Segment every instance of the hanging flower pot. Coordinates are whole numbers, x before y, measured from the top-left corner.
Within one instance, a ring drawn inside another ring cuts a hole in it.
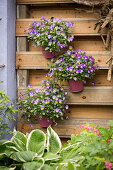
[[[56,56],[56,53],[48,51],[45,52],[45,50],[44,52],[45,48],[41,46],[40,47],[42,51],[43,56],[46,58],[52,58]]]
[[[47,127],[53,124],[53,120],[52,119],[48,119],[48,118],[44,116],[40,119],[41,118],[38,118],[38,122],[41,127]]]
[[[68,82],[70,87],[70,91],[73,92],[78,92],[82,91],[84,87],[83,83],[84,82],[80,80],[76,80],[76,81],[72,79],[73,80],[69,80],[69,82]]]

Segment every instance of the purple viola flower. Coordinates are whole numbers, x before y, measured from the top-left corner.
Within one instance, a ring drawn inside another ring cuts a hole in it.
[[[48,31],[47,32],[46,30],[45,35],[48,35]]]
[[[68,94],[66,90],[64,93],[66,96]]]
[[[72,54],[71,57],[74,58],[77,56],[74,54]]]
[[[43,103],[46,101],[43,99],[40,101]]]
[[[48,45],[51,46],[52,45],[52,41],[49,41]]]
[[[19,110],[22,110],[22,106],[18,106]]]
[[[64,113],[60,112],[60,116],[63,116],[63,114]]]
[[[55,16],[53,19],[54,24],[56,21],[57,23],[57,20]]]
[[[45,20],[43,16],[42,15],[41,20],[43,22]]]
[[[45,77],[46,79],[48,76],[48,72]]]
[[[72,72],[73,71],[73,67],[69,67],[69,71]]]
[[[83,69],[80,69],[80,73],[84,72],[83,71]]]
[[[48,35],[48,39],[52,38],[51,37],[51,35]]]
[[[50,82],[46,82],[46,85],[50,85]]]
[[[29,94],[32,98],[33,96],[33,91],[30,91]]]
[[[78,65],[75,65],[75,68],[78,68]]]
[[[70,25],[70,23],[68,22],[66,22],[66,26],[69,27]]]
[[[58,113],[59,111],[60,110],[56,108],[55,111],[56,112]]]
[[[56,29],[54,30],[58,30],[58,26],[54,28]]]
[[[59,19],[58,22],[61,22],[62,20],[63,19]]]
[[[95,82],[92,82],[92,85],[95,85]]]
[[[60,90],[63,91],[64,89],[64,87],[61,87]]]
[[[39,98],[37,98],[34,102],[34,104],[38,104],[39,100]]]
[[[49,95],[49,92],[47,91],[44,92],[46,93],[44,94]]]
[[[62,102],[62,100],[60,98],[59,101],[60,105]]]
[[[72,76],[74,76],[74,73],[72,72],[69,74]]]
[[[76,74],[79,74],[80,71],[77,69],[75,71]]]
[[[67,72],[69,69],[68,65],[66,68]]]
[[[72,50],[74,48],[71,46],[69,46],[69,49]]]
[[[55,95],[51,97],[54,99],[57,97]]]
[[[32,87],[30,84],[29,85],[28,83],[28,87],[31,91]]]
[[[81,53],[81,50],[76,51],[79,53],[77,54]]]
[[[60,46],[59,44],[60,48],[64,48],[64,44],[60,44]]]
[[[48,20],[45,20],[45,24],[49,23],[48,22]]]
[[[50,26],[51,31],[53,28],[53,26]]]
[[[44,31],[45,27],[43,26],[41,26],[41,30]]]
[[[63,100],[65,100],[65,97],[63,97]]]
[[[80,60],[77,60],[76,63],[79,64],[80,64]]]
[[[49,99],[47,99],[47,103],[49,104],[51,100]]]
[[[39,34],[38,32],[37,37],[40,37],[40,33]]]
[[[41,106],[40,109],[43,110],[44,110],[44,106]]]
[[[70,49],[69,51],[68,49],[67,54],[70,55],[71,53]]]
[[[20,96],[19,95],[18,100],[21,100],[22,96]]]
[[[56,87],[55,89],[53,89],[54,94],[57,90]]]
[[[64,107],[67,109],[69,109],[69,106],[67,105]]]
[[[55,33],[58,35],[61,33],[58,31]]]
[[[62,67],[60,67],[56,69],[59,71],[62,71]]]
[[[55,100],[58,101],[58,98],[56,96]]]

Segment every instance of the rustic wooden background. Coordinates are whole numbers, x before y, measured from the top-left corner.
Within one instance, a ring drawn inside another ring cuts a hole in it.
[[[29,23],[32,23],[34,21],[38,21],[42,16],[47,17],[53,16],[59,18],[61,18],[66,21],[73,21],[74,25],[72,31],[75,36],[74,40],[71,44],[75,50],[80,50],[85,51],[88,55],[92,55],[95,59],[100,67],[100,70],[96,72],[95,76],[92,80],[88,80],[86,84],[83,92],[77,93],[73,93],[69,92],[70,97],[69,103],[70,107],[67,113],[68,119],[58,122],[58,126],[52,126],[53,128],[59,135],[63,140],[61,141],[65,142],[69,138],[71,134],[76,134],[80,132],[80,125],[84,124],[87,122],[97,125],[107,126],[107,121],[113,119],[113,76],[111,81],[107,81],[108,66],[106,62],[110,55],[110,48],[106,50],[100,36],[100,33],[98,33],[98,30],[94,30],[95,23],[96,23],[99,17],[99,8],[93,8],[79,5],[75,4],[72,0],[31,0],[17,0],[17,16],[16,25],[17,47],[16,58],[17,80],[17,85],[18,93],[24,90],[29,82],[33,87],[34,89],[40,87],[41,80],[45,78],[45,75],[48,71],[47,63],[51,62],[50,60],[43,57],[39,47],[35,48],[33,47],[31,42],[28,42],[27,37],[27,32],[23,32],[29,28]],[[18,121],[17,126],[19,131],[26,132],[30,132],[33,128],[38,128],[46,131],[46,129],[39,126],[37,122],[34,122],[31,126],[30,122],[23,120],[18,116]],[[65,83],[65,88],[69,91],[67,83]],[[106,37],[106,29],[102,32]],[[91,83],[94,82],[94,85]]]

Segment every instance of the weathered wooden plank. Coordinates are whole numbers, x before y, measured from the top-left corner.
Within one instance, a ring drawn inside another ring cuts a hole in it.
[[[43,17],[47,18],[52,16],[51,15],[51,13],[53,17],[62,18],[99,18],[99,14],[100,10],[99,8],[94,8],[93,11],[90,7],[86,6],[79,5],[75,4],[70,5],[68,4],[53,4],[55,5],[51,4],[53,5],[34,6],[30,6],[29,8],[29,12],[30,16],[29,18],[41,18],[43,13]]]
[[[43,57],[42,52],[17,52],[16,55],[16,68],[19,69],[48,69],[47,64],[49,64],[52,62],[48,59],[44,58],[44,55]],[[87,53],[86,51],[87,55],[92,55],[95,59],[95,60],[101,69],[106,69],[108,68],[108,64],[107,66],[106,62],[108,59],[110,55],[110,52],[106,52],[92,51],[87,51]]]
[[[88,86],[84,87],[84,90],[83,91],[78,93],[74,93],[70,92],[68,85],[67,87],[66,85],[65,90],[69,91],[68,92],[69,97],[70,96],[68,103],[68,104],[73,105],[113,105],[113,86]],[[18,90],[18,94],[26,89],[24,88],[26,87],[19,87]],[[33,89],[41,88],[41,86],[33,86]]]
[[[88,79],[86,82],[85,86],[112,86],[113,84],[113,77],[112,77],[111,81],[107,81],[107,74],[108,70],[100,70],[98,71],[97,71],[95,76],[91,79]],[[29,84],[31,84],[33,86],[40,85],[42,83],[42,79],[45,79],[45,75],[48,73],[48,70],[30,70],[29,75]],[[63,82],[62,84],[67,85],[67,82]]]
[[[51,4],[49,3],[56,3],[54,4],[59,3],[74,3],[73,0],[40,0],[42,1],[38,0],[16,0],[16,3],[19,4],[49,4],[47,3]]]
[[[107,123],[108,121],[113,119],[113,107],[111,106],[70,106],[66,115],[68,116],[68,119],[64,119],[63,121],[56,121],[58,122],[58,126],[56,128],[53,124],[52,128],[58,133],[60,137],[70,137],[71,134],[76,134],[80,132],[81,128],[80,126],[86,123],[87,122],[92,123],[95,125],[100,125],[106,127],[107,127]],[[33,122],[35,123],[28,122],[22,119],[18,122],[17,126],[19,130],[25,133],[25,132],[29,132],[33,129],[37,128],[42,130],[46,132],[46,129],[39,126],[37,121]]]
[[[97,33],[97,30],[94,30],[95,23],[97,22],[97,19],[93,18],[62,18],[63,21],[73,21],[74,24],[72,29],[70,30],[72,30],[72,34],[76,35],[80,35],[85,36],[83,35],[87,36],[85,35],[90,36],[94,36],[92,35],[100,36],[100,33]],[[38,18],[34,19],[17,19],[16,22],[16,36],[28,36],[28,33],[29,23],[33,23],[35,21],[40,22],[40,19],[36,19]],[[26,32],[23,31],[27,30],[26,31]],[[106,33],[106,31],[103,32]]]
[[[17,70],[17,87],[22,86],[27,86],[28,84],[29,74],[29,70]],[[17,50],[18,52],[22,51],[26,51],[28,49],[28,45],[26,37],[17,37]],[[28,9],[26,5],[22,5],[21,8],[18,4],[17,9],[17,18],[26,18],[28,15]]]

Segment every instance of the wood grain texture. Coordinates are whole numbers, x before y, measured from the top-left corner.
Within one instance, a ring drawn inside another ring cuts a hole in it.
[[[44,58],[44,55],[43,57],[42,52],[17,52],[16,55],[16,68],[19,69],[48,69],[48,68],[47,64],[51,64],[51,60],[49,59]],[[96,62],[97,62],[97,64],[100,68],[101,69],[108,69],[108,64],[107,66],[106,62],[108,59],[110,55],[110,52],[106,52],[92,51],[93,52],[89,51],[86,51],[86,54],[89,55],[93,56],[94,57]]]
[[[90,36],[95,35],[97,36],[101,34],[96,31],[98,30],[94,30],[95,23],[97,22],[97,19],[93,18],[62,18],[63,21],[73,21],[73,28],[70,30],[72,30],[72,34],[76,35],[80,35],[85,36],[83,35],[87,36],[85,35]],[[28,29],[30,24],[28,23],[33,23],[35,21],[40,22],[40,20],[38,19],[17,19],[16,22],[16,36],[28,36]],[[102,32],[105,33],[106,33],[106,31]],[[27,30],[26,31],[26,32],[23,31]]]
[[[107,74],[108,70],[98,70],[100,71],[96,71],[96,75],[91,79],[88,79],[86,82],[85,86],[112,86],[113,84],[113,76],[111,80],[112,81],[107,81]],[[45,76],[48,72],[48,70],[29,70],[29,84],[33,85],[31,86],[36,86],[41,84],[42,83],[42,79],[45,79]],[[65,85],[69,84],[66,82],[61,83]]]
[[[83,51],[110,51],[110,47],[106,50],[106,49],[102,41],[101,37],[95,37],[91,36],[87,37],[89,36],[83,37],[79,36],[75,36],[74,40],[72,41],[74,42],[69,43],[70,46],[74,46],[72,47],[76,50],[82,49],[80,50]],[[38,45],[35,49],[32,45],[32,43],[33,42],[29,41],[29,51],[36,51],[34,52],[38,51],[38,52],[40,51],[40,47]]]
[[[58,3],[74,3],[73,0],[40,0],[42,1],[38,0],[16,0],[16,3],[19,4],[42,4],[55,3],[55,4]]]
[[[95,125],[100,125],[106,127],[107,127],[107,125],[108,121],[113,119],[113,107],[111,106],[76,106],[70,106],[67,113],[66,112],[66,116],[68,116],[68,119],[64,119],[63,121],[58,120],[58,126],[54,126],[54,124],[52,127],[58,134],[61,138],[62,137],[66,138],[71,136],[71,134],[76,134],[80,133],[81,127],[79,127],[87,122],[92,123]],[[33,129],[37,128],[42,130],[46,132],[46,128],[41,128],[36,120],[34,123],[28,122],[22,119],[21,118],[19,122],[18,120],[18,127],[17,125],[18,130],[22,131],[24,133],[29,132]]]
[[[73,105],[113,105],[113,86],[88,86],[84,87],[84,90],[83,91],[78,93],[74,93],[70,92],[68,85],[67,87],[66,85],[65,90],[69,91],[68,92],[69,97],[70,96],[68,103],[68,104]],[[18,90],[18,94],[26,89],[24,88],[26,87],[19,87]],[[33,86],[33,89],[37,89],[42,87],[41,86]]]

